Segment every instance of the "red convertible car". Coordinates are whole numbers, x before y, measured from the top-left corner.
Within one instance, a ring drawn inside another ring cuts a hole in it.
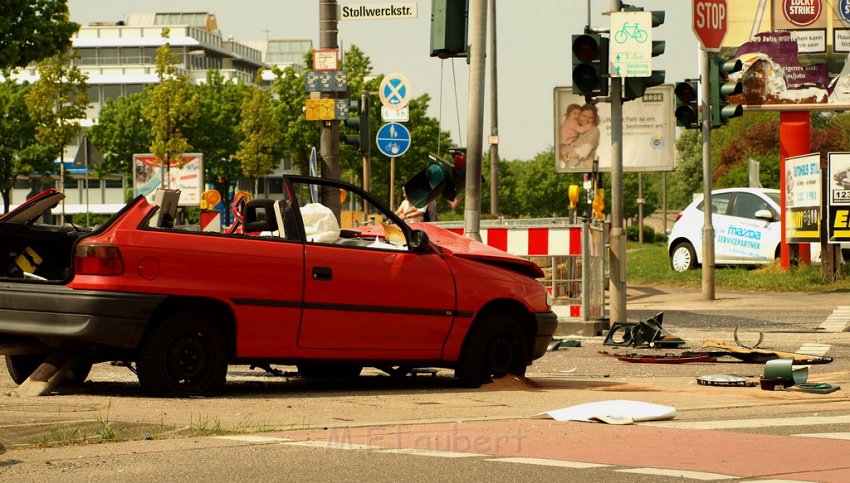
[[[142,389],[150,395],[187,396],[216,393],[224,386],[228,364],[293,364],[304,377],[355,377],[363,367],[452,367],[462,384],[474,387],[509,374],[522,375],[529,363],[543,355],[557,325],[545,288],[537,279],[544,274],[535,264],[426,223],[408,225],[362,189],[334,180],[292,176],[284,178],[284,199],[255,199],[244,204],[242,227],[223,234],[175,225],[175,193],[158,205],[138,196],[107,222],[93,230],[37,223],[43,213],[61,201],[62,193],[50,189],[0,218],[0,240],[5,258],[0,277],[0,348],[12,378],[20,384],[47,359],[61,353],[75,361],[74,381],[84,381],[93,362],[121,361],[134,365]]]

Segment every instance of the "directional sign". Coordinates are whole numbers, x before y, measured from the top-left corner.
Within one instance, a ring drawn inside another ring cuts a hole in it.
[[[382,104],[389,109],[400,109],[408,105],[410,98],[410,84],[404,75],[396,73],[385,76],[380,85],[379,94]]]
[[[697,36],[705,51],[719,51],[727,32],[727,26],[728,12],[726,0],[693,0],[693,30]]]
[[[651,12],[616,12],[611,14],[611,24],[609,48],[610,52],[609,57],[611,64],[610,73],[611,77],[649,77],[652,73],[652,19]]]
[[[403,155],[409,149],[411,142],[411,137],[409,131],[404,125],[396,123],[387,123],[380,128],[376,136],[376,144],[381,153],[389,157],[397,157]]]

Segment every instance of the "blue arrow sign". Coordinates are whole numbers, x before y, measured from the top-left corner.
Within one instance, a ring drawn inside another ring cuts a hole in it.
[[[410,133],[404,125],[396,123],[387,123],[380,128],[376,136],[376,144],[381,153],[389,157],[397,157],[402,155],[409,149],[411,142],[411,138]]]

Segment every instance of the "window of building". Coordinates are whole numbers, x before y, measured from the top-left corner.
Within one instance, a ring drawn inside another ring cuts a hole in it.
[[[90,102],[95,103],[100,102],[100,91],[98,85],[87,85],[87,92]]]
[[[124,87],[125,95],[128,96],[141,92],[144,90],[144,84],[126,84]]]
[[[156,64],[156,56],[157,48],[151,47],[143,47],[143,58],[141,63],[146,64]]]
[[[283,179],[280,177],[272,177],[267,179],[267,181],[269,190],[269,194],[278,194],[283,193]]]
[[[104,100],[116,99],[122,96],[122,85],[116,85],[104,84],[103,89],[104,94],[103,96]]]
[[[105,188],[122,188],[123,184],[121,179],[103,179]]]
[[[119,64],[119,53],[118,48],[99,48],[99,64],[102,65]]]

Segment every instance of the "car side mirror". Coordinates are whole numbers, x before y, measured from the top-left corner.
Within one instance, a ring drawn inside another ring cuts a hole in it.
[[[773,214],[770,210],[764,209],[760,209],[762,210],[757,210],[754,214],[757,219],[762,219],[768,221],[772,221],[774,218]]]
[[[431,247],[430,240],[426,232],[420,229],[416,229],[411,232],[409,243],[409,247],[411,251],[418,252],[428,251]]]

